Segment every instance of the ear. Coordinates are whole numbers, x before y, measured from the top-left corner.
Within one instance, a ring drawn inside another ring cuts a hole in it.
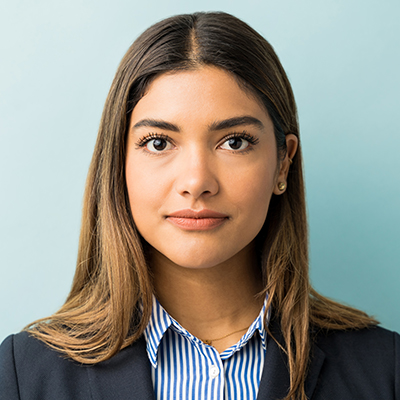
[[[280,169],[275,182],[275,186],[273,192],[275,195],[279,195],[283,193],[286,189],[287,183],[287,176],[290,168],[291,162],[297,150],[298,144],[298,138],[293,134],[287,134],[286,137],[286,142],[287,150],[285,158],[280,162]]]

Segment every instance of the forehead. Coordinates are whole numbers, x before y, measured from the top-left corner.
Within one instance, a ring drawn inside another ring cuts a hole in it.
[[[157,77],[152,81],[144,95],[134,108],[131,117],[131,127],[141,118],[165,118],[180,119],[183,123],[196,120],[210,123],[213,119],[218,120],[240,115],[251,115],[257,118],[269,119],[268,114],[260,100],[249,89],[230,73],[220,68],[211,66],[206,66],[193,70],[165,73]]]

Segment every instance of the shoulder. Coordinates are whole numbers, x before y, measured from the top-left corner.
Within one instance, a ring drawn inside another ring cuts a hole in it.
[[[367,329],[340,331],[314,332],[313,339],[314,346],[311,356],[322,350],[324,356],[319,383],[319,389],[334,393],[341,398],[348,398],[342,394],[357,395],[357,398],[374,398],[389,399],[393,398],[393,392],[400,395],[400,335],[380,327],[374,327]]]
[[[87,376],[85,367],[66,358],[60,353],[52,349],[48,346],[31,335],[27,332],[22,332],[15,335],[11,335],[4,340],[0,347],[0,386],[2,389],[0,396],[0,400],[7,399],[32,398],[32,393],[40,394],[39,398],[56,398],[61,399],[74,398],[78,399],[82,398],[82,393],[79,394],[75,392],[77,386],[65,385],[65,382],[69,379],[73,379],[79,387],[79,381],[87,381]],[[79,390],[83,387],[88,385],[82,385]]]
[[[8,357],[12,355],[15,360],[22,361],[26,361],[26,359],[34,358],[38,357],[40,361],[43,357],[52,357],[59,356],[59,354],[52,350],[42,342],[33,337],[29,332],[25,331],[19,333],[8,336],[3,342],[0,347],[0,355]]]
[[[366,329],[338,331],[319,331],[312,334],[313,342],[325,352],[329,356],[345,356],[347,353],[353,357],[357,356],[362,359],[368,358],[372,358],[377,362],[379,359],[386,360],[395,356],[400,357],[400,336],[399,334],[377,326]]]
[[[0,347],[0,400],[15,400],[24,399],[29,400],[46,399],[69,400],[81,400],[91,398],[113,399],[118,398],[130,398],[133,393],[137,393],[139,398],[152,398],[152,386],[150,372],[150,366],[147,356],[144,337],[139,338],[136,342],[122,350],[110,359],[94,365],[89,364],[84,365],[67,358],[62,354],[34,337],[28,332],[22,332],[6,338]]]
[[[8,336],[0,346],[0,357],[2,364],[6,361],[14,363],[17,368],[32,368],[42,365],[40,364],[51,366],[52,370],[62,365],[66,368],[73,365],[75,366],[79,364],[65,358],[61,353],[54,350],[44,343],[33,336],[28,332],[24,331],[17,334]]]

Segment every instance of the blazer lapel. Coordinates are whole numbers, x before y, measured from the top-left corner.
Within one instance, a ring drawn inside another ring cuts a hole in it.
[[[263,372],[258,393],[257,400],[276,400],[284,398],[288,394],[288,390],[290,386],[290,381],[287,356],[280,348],[273,338],[268,334],[267,345],[267,349]],[[316,385],[321,368],[325,358],[324,352],[314,345],[311,351],[311,361],[305,384],[305,391],[308,399],[311,399]],[[284,343],[281,331],[276,327],[270,326],[271,331],[277,341],[282,344]]]
[[[325,359],[325,354],[317,345],[311,345],[311,360],[308,372],[305,383],[305,391],[307,398],[311,399],[314,391],[316,387],[319,375],[323,364]]]
[[[149,362],[146,351],[145,341],[142,336],[137,342],[121,351],[109,360],[87,368],[91,392],[93,400],[129,399],[154,400],[154,395]]]
[[[135,399],[146,400],[155,400],[151,378],[150,365],[147,355],[145,341],[142,336],[137,342],[121,351],[111,359],[93,366],[87,367],[89,382],[93,400]],[[267,351],[257,400],[276,400],[284,398],[287,394],[290,383],[287,356],[273,339],[268,334],[267,345]],[[319,374],[325,358],[325,353],[314,344],[311,351],[311,361],[305,384],[306,398],[311,399],[316,386]],[[283,338],[280,330],[271,321],[270,329],[276,340],[282,344]]]

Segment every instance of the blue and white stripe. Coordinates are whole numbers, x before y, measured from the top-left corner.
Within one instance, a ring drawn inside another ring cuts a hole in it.
[[[258,316],[240,340],[235,344],[220,354],[214,347],[207,345],[191,334],[172,318],[154,297],[153,302],[153,309],[150,321],[144,333],[147,344],[147,352],[152,368],[152,378],[156,400],[202,400],[206,399],[221,400],[226,399],[255,400],[257,395],[263,369],[266,349],[266,332],[264,326],[264,319],[267,297]]]

